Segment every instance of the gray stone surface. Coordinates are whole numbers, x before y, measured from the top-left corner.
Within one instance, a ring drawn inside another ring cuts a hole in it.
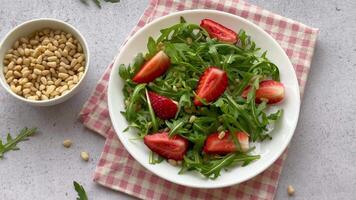
[[[107,65],[117,52],[120,45],[138,20],[148,2],[141,0],[124,0],[117,4],[104,3],[101,11],[93,5],[86,7],[77,0],[49,1],[40,0],[0,0],[0,39],[13,27],[26,20],[42,17],[52,17],[67,21],[79,29],[88,41],[91,53],[91,69],[83,90],[67,102],[57,106],[45,108],[34,108],[17,102],[2,89],[0,91],[0,123],[1,131],[0,135],[3,139],[7,131],[14,133],[24,126],[40,126],[40,133],[19,145],[20,151],[7,153],[0,163],[0,200],[55,199],[75,199],[76,194],[72,186],[72,181],[75,180],[83,184],[87,191],[90,199],[133,199],[124,194],[101,187],[92,182],[92,175],[105,141],[99,136],[85,129],[77,120],[77,114]],[[354,199],[356,186],[356,131],[356,84],[355,80],[356,70],[356,11],[356,1],[352,0],[339,1],[333,0],[298,1],[288,0],[269,1],[265,0],[251,0],[250,2],[280,14],[319,28],[320,34],[301,110],[299,123],[294,137],[290,146],[289,155],[280,181],[276,199],[287,199],[286,186],[291,183],[296,190],[296,196],[289,199]],[[91,159],[88,163],[81,161],[79,154],[83,150],[90,152]],[[67,138],[73,139],[74,145],[69,149],[63,149],[61,142]]]

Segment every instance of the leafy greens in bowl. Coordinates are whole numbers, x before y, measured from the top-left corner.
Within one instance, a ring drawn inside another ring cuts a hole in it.
[[[284,71],[278,68],[278,63],[273,62],[268,57],[268,51],[259,49],[252,36],[248,36],[249,31],[242,27],[236,32],[210,19],[199,17],[200,25],[196,23],[195,11],[184,11],[181,16],[174,15],[175,22],[160,31],[158,37],[146,37],[147,50],[137,52],[133,63],[127,62],[119,62],[121,54],[115,64],[116,70],[123,80],[121,88],[114,93],[122,92],[120,99],[124,105],[121,113],[127,121],[127,129],[132,133],[136,133],[135,141],[126,136],[123,143],[132,155],[137,159],[131,148],[126,145],[143,139],[144,144],[140,143],[141,147],[134,145],[138,148],[143,148],[145,144],[151,151],[146,148],[146,165],[141,157],[139,161],[145,166],[152,169],[165,159],[171,164],[180,166],[177,174],[182,174],[183,178],[187,176],[196,176],[195,181],[199,182],[203,180],[207,183],[203,187],[215,187],[207,180],[212,179],[217,182],[225,176],[219,177],[223,168],[234,172],[255,165],[264,158],[264,144],[273,141],[275,132],[271,130],[275,125],[283,125],[283,120],[278,122],[282,115],[282,110],[289,111],[282,106],[298,93],[291,92],[295,95],[284,95],[289,93],[289,82],[286,86],[279,80]],[[109,107],[114,126],[118,114],[112,114],[112,100],[110,94],[113,90],[109,83]],[[169,178],[171,181],[187,185],[182,178],[174,179]],[[216,16],[205,16],[211,18],[228,15],[216,11]],[[288,76],[294,78],[294,91],[296,82],[295,75],[289,72]],[[124,134],[121,127],[119,135],[121,142]],[[299,109],[299,100],[291,99],[297,104]],[[195,188],[203,186],[189,183]],[[292,108],[292,114],[298,113]],[[194,23],[190,22],[189,18],[193,18]],[[250,26],[246,21],[237,18]],[[237,183],[231,180],[228,184]],[[110,80],[116,75],[112,73]],[[214,11],[199,11],[209,13]],[[243,165],[242,169],[236,165]],[[132,43],[132,38],[127,45]]]

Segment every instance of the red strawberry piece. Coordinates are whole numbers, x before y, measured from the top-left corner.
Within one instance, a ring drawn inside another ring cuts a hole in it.
[[[220,154],[222,155],[237,151],[237,148],[234,142],[232,137],[228,131],[226,131],[224,137],[220,137],[218,136],[222,133],[217,132],[210,134],[207,138],[204,146],[203,151],[208,154]],[[236,137],[240,144],[241,150],[246,152],[249,148],[249,137],[246,133],[242,132],[236,132]]]
[[[152,107],[156,115],[160,118],[165,120],[168,119],[174,118],[176,114],[178,111],[178,103],[171,99],[167,97],[159,95],[159,94],[149,91],[148,94],[151,104]]]
[[[239,142],[241,149],[243,152],[247,151],[249,148],[249,135],[244,132],[237,132],[236,135],[237,133],[237,138]]]
[[[224,92],[228,85],[228,78],[226,72],[216,67],[211,67],[205,70],[205,71],[200,78],[197,89],[196,90],[196,95],[197,95],[194,100],[194,104],[197,106],[201,106],[203,105],[201,101],[198,98],[203,99],[208,102],[211,102],[219,98]]]
[[[178,160],[182,160],[188,148],[188,140],[178,135],[176,135],[170,138],[169,137],[167,132],[164,132],[160,133],[156,133],[144,136],[144,143],[154,152],[165,158],[169,159]]]
[[[143,65],[138,73],[133,77],[133,81],[137,83],[147,83],[152,81],[166,72],[170,65],[170,60],[168,56],[162,51],[160,51]]]
[[[259,85],[259,89],[256,90],[256,97],[255,99],[256,103],[261,103],[264,99],[268,104],[272,104],[277,103],[283,100],[284,98],[285,92],[284,85],[280,82],[279,82],[272,80],[263,80],[265,81],[261,81]],[[242,97],[247,98],[247,96],[250,90],[251,86],[249,86],[242,92]]]
[[[237,34],[232,30],[212,20],[208,19],[203,19],[201,22],[200,26],[206,30],[212,38],[216,38],[220,41],[233,44],[237,42],[238,38],[237,39]]]

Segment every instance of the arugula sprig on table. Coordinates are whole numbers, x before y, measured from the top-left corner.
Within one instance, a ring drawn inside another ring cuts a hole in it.
[[[101,1],[99,0],[92,0],[96,5],[97,7],[101,8]],[[103,1],[113,3],[117,3],[121,1],[119,0],[103,0]],[[81,2],[87,5],[88,4],[88,0],[80,0]]]
[[[159,130],[170,128],[169,135],[172,136],[177,134],[189,140],[192,144],[183,161],[181,173],[190,170],[194,170],[209,178],[216,179],[219,175],[221,170],[235,164],[246,165],[254,160],[259,159],[259,155],[249,155],[249,153],[233,153],[223,156],[211,156],[201,153],[206,137],[211,133],[217,130],[228,130],[232,132],[241,131],[249,133],[252,141],[262,141],[273,138],[270,134],[269,125],[273,124],[282,115],[282,109],[270,115],[266,114],[267,102],[256,104],[254,100],[260,81],[268,78],[279,81],[279,71],[277,66],[268,60],[266,52],[260,52],[260,50],[243,29],[238,34],[239,42],[235,45],[223,43],[209,37],[208,33],[198,25],[187,23],[182,17],[180,23],[161,30],[161,35],[156,39],[149,37],[147,47],[148,51],[145,55],[139,52],[132,65],[119,65],[119,75],[124,81],[123,93],[125,97],[125,102],[129,102],[126,106],[126,110],[122,113],[129,122],[129,127],[137,129],[139,137],[143,138],[144,136],[157,130],[157,125]],[[194,91],[201,75],[209,66],[219,66],[228,74],[229,86],[225,92],[217,101],[209,103],[204,102],[205,106],[197,107],[193,104]],[[135,84],[132,79],[144,62],[156,54],[159,50],[163,50],[170,57],[171,65],[166,73],[148,84]],[[174,119],[164,121],[155,117],[150,111],[145,91],[150,90],[179,102],[179,111]],[[249,84],[251,88],[246,99],[241,97],[242,92]],[[194,115],[196,119],[190,123],[189,118]],[[150,163],[156,163],[151,156]],[[232,138],[237,143],[236,138]]]
[[[84,187],[77,182],[75,181],[73,181],[73,184],[76,191],[78,195],[79,196],[75,199],[78,200],[88,200],[88,198],[85,190]]]
[[[2,159],[4,154],[9,151],[14,150],[19,150],[19,148],[17,146],[18,143],[22,141],[28,140],[28,137],[32,136],[36,131],[38,129],[34,128],[30,128],[32,129],[27,128],[23,128],[18,135],[14,138],[13,138],[9,132],[7,135],[6,142],[3,142],[0,138],[0,159]]]

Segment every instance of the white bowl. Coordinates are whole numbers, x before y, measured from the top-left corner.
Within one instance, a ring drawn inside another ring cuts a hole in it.
[[[291,63],[284,51],[274,39],[259,27],[248,21],[240,17],[223,12],[212,10],[193,10],[174,13],[160,18],[143,27],[123,46],[115,61],[110,77],[108,89],[108,103],[110,115],[114,129],[122,143],[130,154],[144,167],[155,174],[169,181],[182,185],[199,188],[215,188],[224,187],[240,183],[252,178],[265,170],[275,162],[280,155],[284,152],[292,137],[298,120],[300,104],[299,88],[295,72]],[[178,173],[180,167],[174,167],[164,161],[160,164],[152,165],[148,163],[149,149],[139,140],[129,140],[136,137],[136,132],[133,130],[123,133],[123,130],[129,125],[120,112],[125,109],[123,101],[124,97],[122,93],[123,82],[118,74],[119,64],[129,64],[138,52],[146,52],[146,44],[149,36],[157,37],[160,33],[160,29],[168,27],[179,22],[179,16],[183,16],[188,22],[199,24],[202,19],[209,18],[218,22],[232,29],[237,32],[242,28],[249,34],[256,43],[258,47],[268,51],[267,57],[278,66],[280,70],[281,80],[285,86],[286,92],[285,100],[276,107],[283,108],[284,112],[282,117],[277,125],[271,134],[273,138],[272,140],[263,142],[257,146],[255,152],[261,155],[260,159],[244,167],[232,167],[227,171],[223,170],[221,176],[214,180],[210,180],[203,177],[196,172],[191,172],[180,175]]]
[[[19,100],[28,104],[36,106],[48,106],[55,105],[61,103],[65,101],[71,97],[80,90],[80,88],[87,73],[89,65],[89,51],[88,46],[84,38],[76,28],[66,22],[55,19],[45,18],[41,18],[39,19],[31,20],[23,23],[19,25],[14,28],[5,36],[0,45],[0,80],[1,84],[5,89],[9,93],[14,97]],[[82,77],[76,85],[67,93],[58,97],[52,99],[46,100],[30,100],[16,94],[11,90],[5,79],[3,72],[3,61],[6,51],[10,49],[16,40],[23,36],[27,36],[32,33],[43,28],[59,29],[71,34],[79,41],[82,46],[86,61],[84,73]]]

